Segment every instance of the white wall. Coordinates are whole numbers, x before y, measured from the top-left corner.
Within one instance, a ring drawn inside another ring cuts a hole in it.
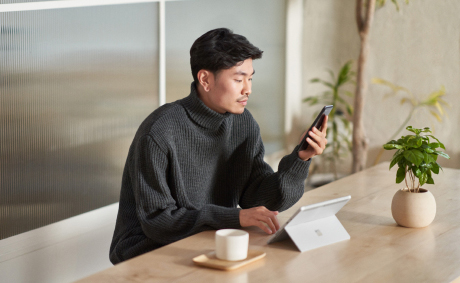
[[[188,95],[190,91],[190,85],[193,80],[190,69],[190,57],[189,50],[195,40],[200,36],[211,29],[225,27],[238,34],[245,36],[252,43],[264,51],[262,59],[253,61],[256,72],[253,82],[253,87],[247,108],[259,124],[267,155],[279,150],[284,147],[284,94],[285,54],[286,1],[274,0],[231,0],[195,0],[193,1],[171,1],[166,4],[166,97],[167,102],[172,102]]]
[[[436,1],[418,0],[406,5],[401,0],[401,11],[397,12],[394,5],[389,0],[385,7],[376,10],[370,38],[370,49],[367,72],[368,82],[374,77],[379,77],[408,88],[420,98],[426,98],[428,94],[444,85],[446,89],[445,99],[453,106],[448,111],[448,118],[440,123],[424,109],[415,114],[409,124],[415,127],[432,127],[435,135],[445,144],[451,160],[440,159],[440,164],[447,167],[460,168],[460,127],[459,123],[460,117],[459,107],[460,103],[460,60],[459,56],[460,20],[460,1],[454,0]],[[357,61],[359,50],[359,40],[355,19],[355,0],[325,0],[323,1],[306,1],[304,8],[304,50],[303,59],[304,97],[315,95],[324,89],[318,85],[309,83],[310,79],[316,77],[328,78],[327,68],[337,71],[344,63],[350,59]],[[368,167],[372,164],[381,145],[387,142],[396,129],[401,125],[407,116],[408,106],[400,106],[399,99],[382,99],[389,89],[380,85],[369,84],[365,106],[364,123],[370,144]],[[304,121],[311,121],[313,108],[303,104]],[[350,172],[350,158],[342,165],[342,171]],[[386,151],[381,161],[390,159],[394,152]],[[405,129],[400,135],[409,133]],[[354,87],[349,88],[354,91]]]

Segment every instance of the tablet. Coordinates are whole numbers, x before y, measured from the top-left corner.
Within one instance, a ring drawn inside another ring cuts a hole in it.
[[[304,136],[299,145],[298,151],[300,151],[304,150],[308,147],[308,143],[306,140],[307,137],[309,137],[309,132],[313,129],[311,128],[315,127],[320,130],[325,116],[329,115],[329,114],[333,108],[333,105],[328,105],[323,107],[323,108],[317,116],[315,120]]]
[[[335,215],[351,198],[351,196],[346,196],[322,202],[301,207],[290,218],[267,242],[268,244],[283,240],[289,237],[292,239],[300,251],[310,250],[315,248],[351,238]]]

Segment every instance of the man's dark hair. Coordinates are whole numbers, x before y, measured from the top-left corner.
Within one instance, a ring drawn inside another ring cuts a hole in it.
[[[192,73],[195,82],[198,83],[197,75],[200,70],[204,69],[209,71],[216,75],[220,70],[227,69],[242,63],[242,61],[250,58],[255,59],[261,58],[263,51],[253,45],[242,35],[235,34],[230,30],[226,28],[219,28],[207,32],[198,38],[193,44],[190,50],[190,61]]]

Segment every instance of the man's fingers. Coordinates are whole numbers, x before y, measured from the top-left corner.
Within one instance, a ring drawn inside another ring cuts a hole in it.
[[[275,224],[274,224],[276,217],[272,212],[267,209],[264,209],[266,210],[262,212],[260,216],[259,214],[256,219],[264,223],[269,227],[272,232],[275,232],[279,229],[277,229]]]
[[[259,221],[258,220],[256,224],[255,222],[253,226],[257,226],[258,227],[264,231],[268,234],[272,234],[272,230],[270,230],[267,226],[262,223],[264,222]]]
[[[318,136],[323,138],[327,135],[326,134],[319,130],[315,127],[313,127],[312,132]]]
[[[269,227],[271,231],[276,232],[277,230],[272,220],[272,218],[268,217],[267,216],[263,222],[267,224]]]
[[[278,220],[276,216],[278,213],[274,214],[273,218],[273,222],[275,226],[277,232],[280,228],[280,226]]]
[[[257,226],[268,234],[275,233],[280,227],[279,223],[276,216],[279,213],[276,211],[271,211],[261,205],[260,207],[256,207],[248,209],[244,209],[240,211],[240,223],[242,227]]]
[[[317,155],[321,154],[323,150],[316,142],[309,138],[308,137],[307,141],[310,146],[312,146],[315,151]]]
[[[313,132],[310,132],[310,136],[312,141],[316,142],[316,144],[318,144],[321,148],[325,146],[324,142],[325,140],[324,136],[323,138],[321,131],[319,136],[318,134],[317,134]]]
[[[326,115],[323,121],[323,123],[321,129],[322,129],[321,132],[323,132],[325,135],[327,132],[327,128],[328,116]]]

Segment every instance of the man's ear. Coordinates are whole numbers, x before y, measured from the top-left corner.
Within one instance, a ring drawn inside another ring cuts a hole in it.
[[[203,87],[204,91],[208,92],[210,91],[213,78],[213,74],[210,71],[202,69],[197,73],[197,77],[200,85]]]

